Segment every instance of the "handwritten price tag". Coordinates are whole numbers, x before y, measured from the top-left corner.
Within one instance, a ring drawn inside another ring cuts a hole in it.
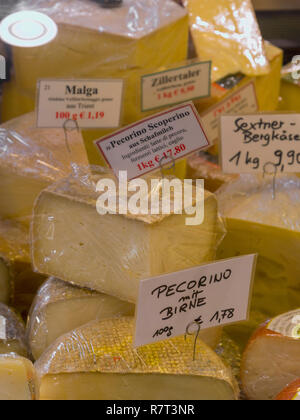
[[[141,95],[142,93],[141,103],[143,112],[177,104],[210,96],[211,84],[211,62],[200,62],[177,68],[142,76],[141,83]]]
[[[185,334],[188,325],[195,322],[200,326],[202,330],[222,325],[239,322],[248,319],[251,294],[256,265],[256,254],[220,261],[207,265],[201,266],[178,272],[141,281],[138,302],[136,310],[136,325],[135,346],[137,347],[181,335]]]
[[[209,143],[202,128],[197,111],[192,103],[188,103],[150,117],[95,142],[96,147],[105,158],[108,164],[118,177],[119,171],[127,170],[128,174],[128,179],[132,179],[136,178],[161,167],[161,162],[169,164],[171,162],[182,158],[187,155],[202,149],[208,147]]]
[[[224,173],[257,173],[266,171],[266,165],[272,164],[277,168],[278,172],[300,172],[300,114],[260,114],[262,115],[230,116],[221,116],[221,160],[222,168]]]
[[[96,79],[82,80],[68,80],[54,79],[52,80],[40,80],[38,84],[37,127],[42,128],[61,128],[66,120],[75,120],[78,124],[79,128],[115,128],[120,127],[123,95],[123,80],[116,79],[112,80],[106,79],[100,80]]]

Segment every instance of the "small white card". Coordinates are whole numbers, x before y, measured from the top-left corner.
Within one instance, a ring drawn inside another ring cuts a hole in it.
[[[37,116],[37,124],[38,128],[61,128],[66,120],[76,120],[80,129],[96,128],[118,128],[121,124],[121,116],[123,101],[124,80],[120,79],[102,79],[74,80],[76,79],[64,80],[59,79],[47,80],[46,79],[38,81]]]
[[[300,172],[300,114],[287,114],[266,114],[225,116],[221,116],[221,161],[222,169],[224,173],[264,173],[288,172],[295,173]]]
[[[0,316],[0,340],[6,340],[7,336],[6,338],[6,318],[5,318],[2,316]]]
[[[188,330],[189,325],[195,323],[200,326],[201,330],[242,321],[248,319],[252,290],[252,285],[255,273],[257,256],[254,254],[216,262],[206,265],[141,281],[138,301],[136,309],[136,323],[135,346],[137,347],[185,334]]]
[[[213,106],[206,111],[201,114],[201,118],[203,126],[210,141],[213,145],[217,142],[219,135],[219,130],[220,116],[226,114],[247,114],[254,113],[258,111],[258,103],[256,93],[255,85],[253,81],[237,90],[232,94],[225,98],[224,100]]]
[[[117,177],[120,171],[127,171],[129,180],[139,177],[147,173],[158,169],[162,166],[171,162],[182,158],[194,152],[208,147],[209,143],[201,125],[198,113],[192,103],[187,103],[158,114],[131,125],[113,134],[96,141],[95,144],[102,156],[104,156],[109,166],[114,172]]]
[[[141,81],[141,106],[143,112],[149,111],[185,102],[210,96],[211,86],[211,61],[191,64],[177,68],[142,76]]]

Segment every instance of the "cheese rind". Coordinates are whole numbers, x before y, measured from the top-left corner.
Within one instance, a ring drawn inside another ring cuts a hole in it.
[[[196,358],[193,362],[194,337],[180,337],[136,349],[133,348],[134,323],[133,318],[119,318],[100,322],[96,321],[84,326],[57,340],[55,344],[45,352],[36,364],[40,387],[40,396],[42,400],[53,399],[102,399],[116,400],[123,399],[135,400],[158,399],[228,399],[235,400],[238,396],[238,389],[231,372],[213,351],[199,340],[196,346]]]
[[[214,259],[217,247],[224,234],[224,228],[219,219],[215,196],[205,192],[205,216],[202,225],[186,226],[186,214],[156,215],[139,216],[111,214],[100,216],[96,210],[96,201],[97,195],[94,190],[78,184],[74,179],[68,179],[63,182],[42,192],[36,203],[32,228],[32,258],[34,267],[40,272],[80,286],[85,287],[134,303],[138,297],[139,280],[196,266]]]
[[[19,356],[13,354],[9,355],[0,355],[0,401],[28,401],[36,399],[37,392],[35,372],[33,365],[29,360]]]
[[[283,388],[287,386],[293,381],[300,377],[300,324],[298,324],[299,332],[298,338],[293,338],[283,332],[282,334],[272,330],[269,321],[257,331],[250,340],[243,356],[241,374],[243,389],[248,398],[252,400],[273,400]],[[286,321],[288,318],[291,330],[295,325],[293,321],[297,315],[298,323],[300,319],[300,309],[289,314],[285,314],[278,318],[276,323],[280,322],[280,318],[283,318],[284,331],[286,327]]]
[[[36,129],[34,113],[30,113],[3,124],[0,131],[1,146],[0,161],[0,217],[7,219],[18,219],[25,223],[29,223],[34,202],[40,191],[53,182],[68,175],[72,171],[71,166],[73,162],[79,165],[88,165],[86,154],[81,135],[76,130],[68,132],[69,153],[63,129]]]
[[[300,379],[298,379],[285,388],[284,390],[280,392],[276,398],[277,401],[285,401],[296,400],[300,400]]]
[[[105,295],[86,289],[76,287],[57,279],[51,278],[42,286],[37,295],[32,307],[27,326],[27,337],[33,357],[36,361],[42,354],[56,339],[74,329],[94,320],[101,320],[109,318],[134,315],[134,305],[121,301],[110,296]]]
[[[15,353],[21,356],[27,357],[27,347],[25,337],[25,327],[20,317],[14,311],[4,304],[0,304],[0,354],[4,354]]]
[[[239,72],[248,75],[256,76],[268,73],[269,69],[269,63],[266,57],[263,41],[252,4],[250,0],[184,0],[183,2],[189,13],[190,28],[197,53],[201,60],[211,60],[213,65],[212,68],[212,77],[214,82],[230,74],[235,74]]]
[[[218,258],[223,259],[247,254],[258,253],[258,261],[254,284],[250,320],[242,324],[226,328],[235,339],[244,347],[253,332],[264,320],[292,310],[298,308],[300,299],[300,266],[299,262],[300,244],[300,226],[299,221],[300,199],[300,180],[296,177],[279,177],[276,181],[276,197],[273,201],[273,183],[271,179],[264,179],[250,175],[243,175],[236,181],[221,188],[217,193],[220,211],[225,220],[228,233],[218,249]]]

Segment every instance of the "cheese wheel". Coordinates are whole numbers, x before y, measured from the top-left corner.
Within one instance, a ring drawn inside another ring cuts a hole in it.
[[[243,389],[247,397],[252,400],[273,400],[283,388],[287,386],[293,381],[300,377],[300,309],[281,315],[275,318],[261,327],[252,337],[244,353],[242,363],[241,374]]]
[[[92,322],[58,339],[42,356],[35,365],[37,370],[40,389],[40,399],[45,400],[178,400],[234,400],[238,398],[239,393],[237,385],[230,370],[212,350],[199,340],[196,346],[196,357],[193,362],[194,344],[194,337],[179,337],[139,348],[133,349],[134,322],[133,318],[122,318],[109,320]]]

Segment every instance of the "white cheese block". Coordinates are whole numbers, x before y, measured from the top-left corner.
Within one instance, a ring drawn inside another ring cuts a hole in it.
[[[133,318],[121,318],[103,321],[95,321],[70,333],[59,339],[46,351],[36,364],[39,383],[41,400],[194,400],[234,400],[238,398],[239,390],[230,370],[212,350],[200,341],[197,342],[195,359],[193,362],[194,338],[189,335],[186,340],[180,337],[136,349],[132,347],[133,342],[134,324]]]
[[[0,304],[0,354],[16,353],[18,355],[26,357],[27,355],[27,347],[25,337],[25,327],[21,318],[19,315],[7,306],[3,304]]]
[[[35,269],[40,272],[80,286],[85,287],[135,303],[137,298],[140,280],[154,276],[181,270],[196,266],[214,259],[217,246],[224,232],[218,215],[216,197],[210,193],[205,193],[205,217],[202,225],[186,226],[187,214],[178,214],[150,216],[140,216],[112,214],[99,215],[96,210],[96,194],[94,189],[78,183],[73,179],[66,180],[42,192],[35,205],[32,229],[32,258]]]
[[[35,114],[30,113],[5,123],[0,128],[0,217],[19,219],[23,222],[29,222],[32,211],[33,204],[40,191],[53,182],[71,173],[71,166],[72,162],[82,165],[88,165],[87,157],[81,134],[76,130],[68,131],[68,142],[71,153],[68,149],[63,129],[36,129]]]
[[[300,309],[281,315],[277,317],[263,326],[253,335],[243,356],[241,373],[243,389],[248,398],[252,400],[271,400],[275,398],[281,390],[300,377]]]
[[[28,401],[36,399],[36,380],[34,367],[29,360],[19,356],[13,354],[9,355],[0,355],[0,401]]]
[[[121,301],[113,297],[71,285],[55,278],[51,278],[40,289],[33,304],[29,318],[27,328],[27,337],[33,357],[36,361],[42,354],[56,339],[74,329],[94,320],[99,320],[116,317],[134,315],[135,306],[131,304]]]

